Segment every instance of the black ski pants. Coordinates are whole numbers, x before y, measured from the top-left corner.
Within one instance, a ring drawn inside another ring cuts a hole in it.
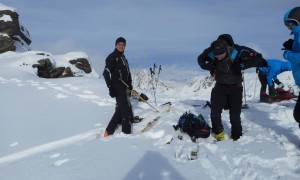
[[[267,81],[266,74],[259,72],[258,75],[259,80],[261,84],[260,95],[265,95],[266,93],[267,85],[268,85]]]
[[[131,134],[131,128],[132,130],[131,123],[131,118],[133,115],[131,104],[129,98],[129,97],[126,92],[127,91],[127,87],[120,82],[120,83],[115,83],[113,84],[113,88],[116,94],[116,105],[115,112],[110,121],[106,129],[106,132],[109,134],[114,134],[114,133],[120,123],[122,126],[122,132],[126,134]]]
[[[300,99],[299,101],[300,91],[299,94],[296,104],[294,108],[293,114],[295,121],[299,123],[300,125]]]
[[[243,88],[241,85],[235,86],[229,86],[221,85],[217,83],[215,87],[213,89],[211,95],[211,113],[212,129],[213,133],[217,134],[223,131],[224,130],[223,125],[221,121],[221,117],[222,111],[226,105],[229,109],[230,120],[231,126],[231,136],[234,137],[238,137],[242,136],[242,128],[240,115],[241,113],[243,92]]]

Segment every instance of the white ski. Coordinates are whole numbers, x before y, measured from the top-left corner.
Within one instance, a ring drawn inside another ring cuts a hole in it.
[[[157,122],[160,118],[160,116],[157,117],[152,120],[153,121],[148,122],[148,123],[141,131],[141,132],[145,132],[152,128]]]

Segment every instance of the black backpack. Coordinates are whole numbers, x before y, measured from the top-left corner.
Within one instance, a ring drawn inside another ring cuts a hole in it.
[[[189,112],[185,112],[180,118],[179,117],[178,124],[173,126],[175,130],[181,129],[180,130],[181,132],[186,133],[192,138],[208,138],[210,135],[210,127],[206,122],[201,114],[200,114],[197,116]]]

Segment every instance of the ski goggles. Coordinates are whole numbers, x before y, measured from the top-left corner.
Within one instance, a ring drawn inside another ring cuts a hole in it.
[[[295,26],[295,22],[291,20],[285,20],[284,22],[285,26],[289,28],[293,26],[294,24]]]

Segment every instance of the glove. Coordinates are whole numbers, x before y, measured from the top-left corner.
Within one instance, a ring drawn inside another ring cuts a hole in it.
[[[269,87],[269,95],[271,98],[275,98],[279,95],[278,94],[274,87]]]
[[[275,83],[278,85],[281,83],[278,79],[275,79],[274,82]]]
[[[114,87],[109,87],[109,94],[112,98],[116,97],[116,94],[113,88]]]
[[[283,47],[285,47],[281,49],[284,50],[292,50],[294,40],[292,39],[290,39],[286,41],[283,43]]]
[[[131,82],[128,86],[128,88],[126,90],[126,94],[130,96],[131,96],[132,93],[131,92],[133,88]]]
[[[133,90],[133,87],[131,83],[128,85],[128,88],[130,91]]]
[[[277,85],[277,88],[284,88],[284,84],[283,83],[279,83],[281,84]]]

